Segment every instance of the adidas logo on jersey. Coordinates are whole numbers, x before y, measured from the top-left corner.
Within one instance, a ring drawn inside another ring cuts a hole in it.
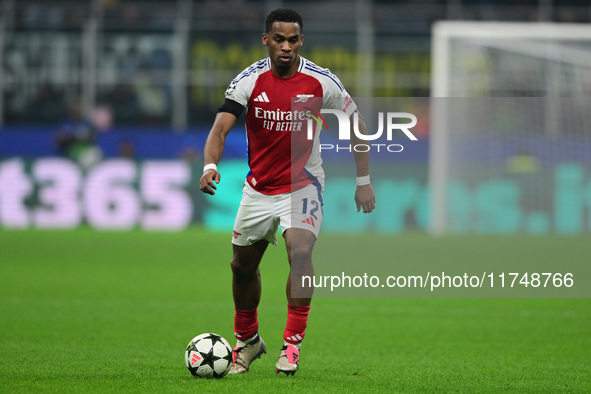
[[[265,92],[263,92],[257,96],[253,101],[256,102],[270,102],[269,98],[268,97]]]
[[[302,223],[312,225],[310,226],[315,227],[315,225],[313,217],[309,217],[304,220],[302,220]]]

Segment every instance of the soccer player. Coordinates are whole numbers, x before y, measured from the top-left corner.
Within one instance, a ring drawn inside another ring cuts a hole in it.
[[[235,309],[234,327],[237,344],[233,352],[234,361],[229,373],[246,373],[251,363],[266,352],[266,346],[258,331],[257,309],[261,294],[260,262],[269,243],[277,245],[276,232],[280,224],[286,244],[290,273],[287,280],[287,321],[284,333],[284,342],[276,366],[277,373],[293,374],[298,370],[300,347],[305,334],[311,301],[311,289],[304,298],[292,298],[291,272],[313,273],[311,257],[322,221],[322,196],[324,175],[321,165],[317,131],[311,140],[305,139],[306,134],[289,115],[292,111],[292,98],[300,102],[315,98],[326,108],[343,111],[352,121],[356,106],[337,77],[297,54],[303,43],[303,24],[301,16],[291,9],[281,8],[273,11],[267,16],[262,42],[267,47],[269,56],[249,66],[232,81],[210,131],[204,149],[204,171],[200,181],[200,190],[213,196],[221,178],[216,167],[222,156],[225,139],[243,110],[247,107],[246,122],[250,171],[246,178],[241,202],[233,230],[232,286]],[[370,213],[375,207],[375,195],[369,180],[369,157],[367,153],[354,153],[358,185],[354,197],[358,212]],[[365,125],[360,119],[359,132],[367,133]],[[359,139],[351,132],[352,145]]]

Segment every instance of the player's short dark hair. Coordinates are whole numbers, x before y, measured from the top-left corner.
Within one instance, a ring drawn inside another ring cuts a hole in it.
[[[289,8],[279,8],[270,12],[266,19],[265,27],[267,34],[271,30],[274,22],[283,22],[298,23],[300,30],[300,34],[303,30],[303,23],[302,18],[300,14],[294,10]]]

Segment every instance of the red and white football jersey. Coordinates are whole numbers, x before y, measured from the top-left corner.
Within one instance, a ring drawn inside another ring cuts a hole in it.
[[[323,189],[324,177],[319,146],[319,127],[315,127],[313,138],[308,140],[306,130],[301,129],[307,122],[297,122],[292,111],[292,97],[296,101],[322,103],[322,108],[340,110],[344,111],[348,117],[356,110],[356,106],[337,77],[328,70],[320,67],[300,56],[300,64],[297,72],[289,78],[280,78],[272,73],[270,58],[263,59],[249,66],[232,81],[226,92],[226,98],[237,102],[247,108],[246,119],[246,128],[248,147],[248,159],[250,170],[247,176],[247,181],[255,190],[268,195],[280,194],[299,189],[311,183],[316,183]],[[313,108],[312,112],[319,112],[321,108]]]

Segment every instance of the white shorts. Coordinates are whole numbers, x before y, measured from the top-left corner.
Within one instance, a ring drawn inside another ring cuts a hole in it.
[[[245,183],[242,198],[235,222],[232,243],[239,246],[249,246],[260,240],[266,240],[273,245],[277,245],[276,233],[280,224],[283,232],[290,228],[299,228],[309,230],[318,238],[323,216],[322,207],[322,194],[320,184],[314,183],[293,192],[276,195],[266,195],[256,191],[249,184]]]

